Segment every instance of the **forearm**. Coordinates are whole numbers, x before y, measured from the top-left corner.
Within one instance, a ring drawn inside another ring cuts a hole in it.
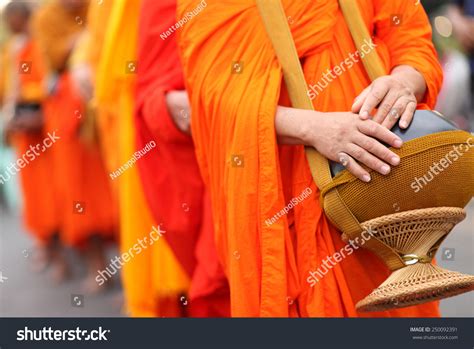
[[[308,145],[307,134],[308,132],[309,118],[315,117],[317,113],[313,111],[304,110],[300,109],[278,106],[275,117],[275,127],[277,138],[279,144],[294,145]]]
[[[400,65],[393,69],[390,75],[393,77],[406,84],[416,98],[419,103],[424,99],[425,95],[427,89],[426,82],[422,74],[415,69],[410,66],[406,65]]]

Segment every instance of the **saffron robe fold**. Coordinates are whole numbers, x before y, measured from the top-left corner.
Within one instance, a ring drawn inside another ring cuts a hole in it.
[[[66,68],[75,41],[84,28],[86,20],[87,3],[75,13],[67,11],[59,1],[55,0],[42,6],[33,18],[33,33],[37,40],[50,73],[59,74],[54,91],[44,100],[44,110],[47,131],[56,134],[59,138],[50,150],[53,158],[51,176],[52,182],[58,195],[56,199],[60,211],[61,225],[61,238],[65,244],[82,247],[92,236],[100,236],[105,239],[113,239],[116,226],[116,217],[112,203],[112,197],[99,149],[93,145],[86,145],[78,136],[80,126],[86,115],[84,103],[74,89]]]
[[[24,165],[19,174],[22,193],[22,216],[27,229],[39,243],[47,243],[59,229],[59,222],[56,209],[55,194],[50,185],[50,176],[51,154],[47,151],[40,153],[35,147],[47,137],[45,132],[40,131],[36,133],[26,132],[15,132],[11,138],[11,142],[15,149],[18,159],[23,159]],[[3,91],[6,102],[14,104],[21,103],[41,103],[45,95],[44,77],[45,73],[40,53],[37,44],[30,38],[25,38],[26,40],[17,52],[14,48],[13,38],[4,47],[5,53],[2,58],[2,77]],[[13,87],[11,81],[16,81],[18,85]],[[9,95],[13,100],[7,101]],[[22,64],[26,64],[23,69]]]
[[[189,316],[227,316],[229,311],[229,298],[227,281],[217,258],[209,197],[201,177],[195,156],[192,139],[177,129],[167,110],[165,95],[169,90],[185,90],[184,83],[179,59],[175,34],[163,39],[160,35],[176,23],[176,0],[155,1],[151,0],[144,0],[141,9],[139,32],[138,73],[137,77],[136,100],[137,149],[141,149],[152,139],[158,146],[138,163],[146,196],[154,218],[162,224],[167,233],[165,237],[177,258],[192,281],[191,282]],[[183,114],[183,118],[191,116]]]
[[[91,3],[88,17],[95,19],[88,24],[90,38],[87,59],[96,73],[95,89],[96,93],[95,97],[98,113],[99,131],[103,146],[102,150],[110,172],[117,170],[123,164],[130,160],[137,149],[135,140],[134,109],[135,73],[127,70],[127,62],[136,62],[136,47],[140,1],[106,0],[101,4]],[[142,317],[180,317],[182,312],[179,296],[185,293],[189,287],[189,279],[168,245],[166,239],[161,239],[138,254],[124,266],[122,275],[127,311],[131,316]],[[138,240],[148,236],[153,227],[158,226],[151,214],[145,199],[136,163],[113,181],[117,185],[120,211],[120,244],[122,253],[128,251]]]
[[[226,1],[208,0],[207,7],[181,28],[179,41],[193,114],[192,131],[201,173],[211,192],[218,250],[230,282],[232,316],[311,316],[320,317],[395,316],[439,316],[438,305],[434,303],[379,313],[357,313],[354,304],[367,295],[388,276],[389,271],[376,256],[365,250],[359,249],[339,263],[326,268],[325,275],[312,288],[308,281],[309,273],[321,267],[324,259],[345,247],[340,234],[329,222],[321,210],[318,191],[311,176],[302,146],[278,146],[275,134],[274,117],[278,105],[290,105],[282,86],[282,71],[253,0]],[[434,107],[443,76],[431,40],[431,29],[423,8],[408,1],[357,0],[388,74],[394,66],[406,64],[416,68],[424,77],[428,86],[423,106]],[[282,0],[308,85],[322,81],[324,73],[346,61],[356,50],[337,1]],[[315,109],[323,112],[350,111],[353,99],[371,83],[359,59],[333,79],[313,100]],[[265,223],[308,187],[313,193],[273,224]],[[196,0],[179,0],[178,5],[178,19],[197,7]],[[402,24],[397,26],[392,21],[393,14],[403,14]]]

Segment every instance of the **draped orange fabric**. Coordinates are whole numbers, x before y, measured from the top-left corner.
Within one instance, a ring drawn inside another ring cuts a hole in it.
[[[139,24],[139,51],[138,55],[137,94],[137,148],[141,149],[153,139],[156,143],[156,149],[141,160],[138,164],[147,199],[156,222],[162,223],[167,233],[165,237],[178,260],[191,279],[189,316],[229,316],[229,299],[227,281],[217,258],[213,235],[212,218],[209,197],[200,175],[191,138],[178,130],[167,111],[165,95],[168,90],[184,90],[184,84],[175,35],[164,40],[159,36],[176,22],[176,0],[155,1],[151,0],[143,0]]]
[[[23,219],[28,230],[39,243],[47,242],[59,229],[59,222],[57,216],[54,193],[50,186],[49,167],[52,155],[48,151],[40,152],[36,145],[41,145],[47,133],[41,132],[34,133],[24,132],[17,132],[11,136],[11,141],[15,148],[18,158],[27,164],[20,170],[20,180],[23,198]],[[45,95],[44,86],[44,69],[37,45],[34,41],[28,38],[22,48],[16,53],[12,52],[11,44],[7,43],[6,47],[7,53],[2,65],[9,72],[3,71],[4,76],[16,75],[18,79],[18,90],[13,92],[16,96],[14,103],[41,103]],[[5,91],[6,95],[10,95],[10,91]],[[26,64],[22,70],[22,64]]]
[[[46,120],[46,130],[51,133],[55,132],[59,140],[50,148],[53,157],[52,168],[52,183],[57,186],[58,197],[57,202],[61,210],[61,238],[67,245],[82,246],[92,236],[99,235],[105,238],[113,238],[115,226],[115,217],[107,175],[97,146],[84,144],[78,136],[81,123],[86,115],[84,104],[73,87],[66,66],[75,40],[83,29],[86,18],[87,2],[76,12],[69,12],[64,9],[57,0],[43,6],[35,16],[34,21],[34,33],[42,49],[47,63],[52,72],[59,73],[54,90],[44,103],[44,109]]]
[[[178,18],[192,17],[181,29],[179,41],[193,112],[192,131],[201,172],[211,192],[218,250],[230,282],[232,316],[312,316],[316,317],[401,316],[439,316],[437,303],[378,313],[357,313],[354,304],[368,294],[386,278],[389,272],[380,260],[368,251],[360,249],[330,269],[324,277],[312,287],[307,280],[310,272],[318,269],[323,260],[345,246],[338,231],[329,223],[320,206],[319,193],[312,179],[302,146],[278,146],[275,135],[274,116],[278,104],[289,105],[282,86],[282,72],[253,0],[236,0],[228,1],[206,0],[206,6],[198,12],[196,0],[178,1]],[[407,1],[358,0],[367,26],[372,34],[388,73],[395,66],[405,64],[413,66],[424,75],[427,85],[426,104],[433,108],[441,82],[442,75],[431,40],[431,30],[423,7]],[[308,84],[317,84],[325,72],[348,59],[356,50],[336,0],[322,1],[301,0],[297,1],[283,0],[284,6]],[[329,83],[313,101],[315,109],[321,111],[349,111],[354,99],[370,82],[359,59]],[[312,189],[312,194],[273,224],[265,223],[308,187]],[[392,25],[393,14],[403,14],[402,25]]]
[[[126,71],[127,62],[135,62],[137,58],[138,23],[141,1],[111,0],[100,3],[91,2],[89,13],[95,20],[87,22],[91,38],[86,53],[96,74],[95,96],[98,112],[99,133],[102,140],[104,157],[108,160],[110,172],[114,173],[124,164],[134,157],[136,150],[134,116],[134,96],[136,75],[132,70]],[[189,289],[189,279],[168,245],[164,237],[157,242],[143,250],[131,260],[124,265],[121,275],[124,289],[126,311],[132,316],[141,317],[182,317],[183,307],[180,297]],[[122,253],[127,251],[150,233],[153,227],[157,227],[158,223],[153,219],[145,198],[137,166],[130,166],[117,178],[109,180],[116,185],[120,210],[120,244]],[[100,61],[94,61],[94,57],[100,57]],[[142,157],[136,161],[143,161]]]

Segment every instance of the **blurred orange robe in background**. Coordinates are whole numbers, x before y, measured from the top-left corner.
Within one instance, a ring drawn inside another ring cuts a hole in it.
[[[167,110],[165,95],[169,90],[185,90],[175,34],[163,40],[160,35],[177,22],[175,0],[144,0],[141,10],[139,24],[138,72],[136,93],[137,99],[137,148],[141,149],[152,140],[156,142],[157,147],[138,163],[146,197],[156,221],[162,223],[167,232],[165,238],[187,274],[191,278],[190,301],[188,315],[194,317],[216,317],[229,315],[229,297],[228,284],[216,254],[209,196],[200,175],[194,151],[194,147],[191,137],[178,130]]]
[[[131,158],[137,149],[135,138],[135,126],[133,122],[134,102],[136,50],[139,12],[141,1],[113,0],[106,0],[100,4],[92,2],[90,6],[88,27],[90,37],[87,60],[91,64],[96,77],[95,86],[95,103],[98,109],[97,118],[103,153],[111,173],[116,171]],[[124,265],[122,274],[125,296],[127,313],[136,317],[177,317],[182,315],[185,300],[180,300],[181,295],[185,293],[189,287],[189,279],[169,247],[165,238],[160,240],[142,251]],[[116,178],[110,177],[109,182],[114,185],[118,191],[118,198],[120,210],[120,232],[122,252],[128,251],[138,240],[148,236],[153,227],[159,227],[152,217],[145,199],[139,176],[137,164],[133,165]],[[168,232],[164,229],[164,237]],[[143,161],[143,157],[136,161]]]
[[[67,245],[81,246],[94,236],[99,236],[105,239],[113,238],[116,225],[111,193],[108,182],[107,176],[98,147],[93,144],[86,144],[79,137],[81,124],[86,117],[86,107],[72,85],[67,67],[71,52],[77,39],[84,28],[86,21],[87,2],[83,4],[82,8],[75,13],[69,12],[62,6],[58,0],[54,0],[42,6],[34,16],[34,34],[37,39],[49,69],[50,76],[56,74],[57,78],[53,91],[45,101],[44,106],[47,132],[55,132],[60,138],[52,148],[53,162],[51,177],[53,184],[57,186],[58,195],[57,202],[61,210],[61,238]]]
[[[22,158],[28,162],[19,172],[23,199],[23,218],[27,229],[39,243],[46,243],[57,233],[59,228],[54,191],[51,185],[50,169],[51,161],[51,153],[46,149],[42,152],[43,141],[47,136],[47,132],[16,132],[12,134],[10,140],[16,151],[18,158]],[[28,103],[41,104],[45,96],[45,86],[44,82],[45,74],[43,63],[38,47],[34,41],[28,37],[19,38],[14,37],[6,43],[2,60],[2,88],[5,102],[12,108],[11,113],[17,103]],[[18,40],[25,40],[18,49]]]
[[[357,313],[355,303],[366,296],[390,274],[378,257],[361,248],[336,265],[312,288],[307,281],[310,271],[315,271],[327,256],[331,256],[345,246],[340,234],[325,217],[319,201],[319,192],[314,183],[306,160],[303,146],[279,146],[276,139],[274,121],[277,105],[290,105],[282,87],[282,71],[264,27],[254,0],[229,1],[207,0],[202,12],[194,11],[199,3],[195,0],[180,0],[178,4],[178,19],[192,12],[193,16],[181,29],[179,41],[193,114],[192,131],[201,172],[211,192],[219,254],[230,282],[232,316],[289,316],[336,317],[439,316],[437,303],[377,313]],[[397,65],[409,65],[421,72],[427,82],[426,105],[434,107],[443,75],[431,39],[431,29],[423,7],[408,1],[358,0],[367,26],[373,37],[388,74]],[[356,50],[337,1],[282,0],[308,85],[317,83],[326,71],[345,61]],[[353,100],[371,82],[359,60],[333,80],[313,101],[316,111],[350,111]],[[312,189],[312,195],[293,208],[287,215],[270,225],[265,223],[308,187]],[[403,14],[403,22],[398,27],[392,23],[392,14]]]

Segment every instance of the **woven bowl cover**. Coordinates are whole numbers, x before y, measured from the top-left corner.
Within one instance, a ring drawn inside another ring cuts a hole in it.
[[[467,205],[474,194],[474,136],[467,132],[461,131],[446,131],[422,137],[406,142],[401,150],[391,149],[401,157],[400,165],[393,167],[390,174],[386,176],[381,175],[371,170],[372,181],[368,183],[360,181],[346,170],[339,173],[334,179],[333,183],[322,190],[323,199],[328,191],[337,190],[340,196],[360,223],[392,213],[424,208],[439,207],[458,207],[463,208]],[[323,200],[325,211],[330,213],[333,208],[327,202]],[[340,228],[336,218],[332,222]]]

